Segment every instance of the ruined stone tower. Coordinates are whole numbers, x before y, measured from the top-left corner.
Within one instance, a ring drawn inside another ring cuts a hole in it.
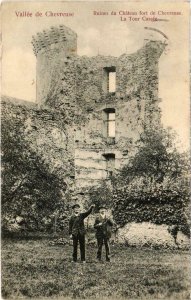
[[[58,27],[53,27],[49,30],[45,30],[41,33],[37,33],[36,37],[33,36],[33,40],[32,41],[34,52],[37,58],[37,65],[36,69],[37,85],[36,89],[37,91],[37,99],[38,103],[42,105],[46,103],[52,95],[53,89],[56,86],[52,86],[54,83],[54,78],[56,81],[62,75],[61,81],[63,79],[65,87],[70,84],[70,89],[74,90],[75,84],[75,79],[69,81],[69,76],[71,79],[71,71],[68,75],[68,64],[70,64],[70,58],[76,56],[77,52],[77,34],[70,29],[62,25]]]
[[[148,40],[141,49],[130,55],[124,54],[118,57],[96,55],[95,57],[77,56],[77,35],[70,29],[64,26],[59,26],[38,34],[33,39],[34,52],[37,57],[37,100],[39,104],[64,112],[68,126],[68,142],[74,164],[75,172],[74,178],[76,189],[81,191],[93,185],[99,184],[102,180],[110,177],[129,161],[129,157],[133,155],[136,150],[135,143],[146,126],[157,126],[160,122],[158,90],[158,61],[165,47],[165,43],[159,40]]]

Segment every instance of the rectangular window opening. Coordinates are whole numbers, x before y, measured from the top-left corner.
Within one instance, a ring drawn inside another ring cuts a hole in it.
[[[114,66],[110,66],[112,67],[105,67],[103,70],[103,89],[105,93],[115,93],[116,91],[116,67]]]
[[[116,72],[109,72],[108,77],[108,79],[109,83],[108,81],[109,87],[109,93],[115,93],[116,89]]]
[[[104,157],[106,161],[106,165],[107,177],[109,177],[113,176],[115,169],[115,154],[111,153],[107,153],[109,154],[103,154]]]
[[[115,136],[115,112],[110,112],[108,113],[107,124],[107,136],[110,137],[114,138]]]
[[[108,107],[103,110],[103,135],[106,139],[107,137],[107,141],[109,144],[113,144],[115,143],[116,127],[116,122],[115,118],[116,116],[115,112],[115,108]]]

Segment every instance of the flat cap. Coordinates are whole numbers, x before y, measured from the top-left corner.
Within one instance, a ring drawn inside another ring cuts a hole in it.
[[[106,209],[108,208],[104,205],[100,205],[98,208],[98,210],[102,209]]]
[[[78,204],[74,204],[72,207],[72,209],[76,208],[76,207],[80,208],[80,205]]]

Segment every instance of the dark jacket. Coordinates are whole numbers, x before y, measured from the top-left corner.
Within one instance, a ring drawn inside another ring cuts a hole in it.
[[[85,235],[85,231],[84,220],[92,211],[93,208],[92,207],[87,211],[85,212],[78,215],[79,216],[72,215],[69,221],[69,234],[72,235],[77,236],[78,234],[83,235]]]
[[[94,226],[94,227],[96,230],[96,236],[97,238],[102,237],[110,238],[111,237],[111,233],[113,224],[113,221],[111,219],[107,218],[103,218],[100,216],[98,216],[95,221]],[[99,225],[99,223],[102,223],[102,225]]]

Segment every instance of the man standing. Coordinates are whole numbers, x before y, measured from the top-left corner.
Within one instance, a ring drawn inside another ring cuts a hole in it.
[[[113,223],[111,219],[107,217],[107,211],[105,206],[101,206],[99,209],[99,215],[96,219],[95,222],[94,227],[96,230],[97,246],[98,244],[97,259],[101,262],[102,248],[104,242],[106,254],[106,261],[110,262],[110,253],[109,240],[111,236],[111,228],[113,225]]]
[[[81,260],[84,264],[85,262],[85,231],[84,220],[92,211],[92,210],[95,206],[96,205],[92,205],[89,209],[89,210],[83,213],[80,213],[81,209],[79,204],[76,204],[72,206],[73,211],[73,215],[71,217],[69,221],[69,232],[70,236],[73,240],[73,261],[75,262],[77,261],[77,257],[78,243],[79,241],[80,247]]]

